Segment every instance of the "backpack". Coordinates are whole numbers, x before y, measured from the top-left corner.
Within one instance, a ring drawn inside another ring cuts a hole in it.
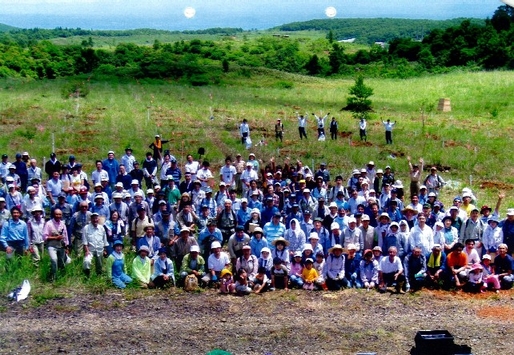
[[[184,290],[188,292],[190,292],[195,291],[198,287],[198,281],[197,277],[194,274],[190,274],[186,276],[184,280]]]

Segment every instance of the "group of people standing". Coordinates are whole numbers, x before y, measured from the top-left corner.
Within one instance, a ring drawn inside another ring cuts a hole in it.
[[[0,167],[3,186],[0,190],[0,245],[9,257],[30,253],[36,266],[46,251],[51,259],[51,280],[74,258],[81,260],[84,273],[89,278],[93,267],[97,274],[105,274],[120,288],[131,282],[143,287],[214,285],[224,292],[246,293],[293,287],[336,290],[347,287],[387,290],[389,286],[400,293],[425,287],[463,288],[480,292],[490,286],[495,289],[512,287],[512,259],[508,252],[514,250],[514,209],[507,210],[507,218],[500,220],[501,193],[494,210],[488,206],[476,207],[477,200],[470,189],[466,189],[450,203],[444,204],[438,195],[445,183],[434,166],[424,178],[424,161],[414,162],[408,157],[403,175],[410,177],[409,198],[391,166],[376,170],[373,160],[360,169],[355,169],[344,179],[341,173],[333,178],[325,162],[313,170],[298,160],[293,164],[288,158],[279,165],[272,157],[266,164],[250,152],[247,162],[238,153],[235,160],[228,156],[218,172],[212,172],[208,161],[198,162],[190,154],[181,166],[157,135],[144,160],[142,170],[129,147],[118,162],[113,150],[108,152],[106,159],[95,161],[95,170],[88,176],[72,155],[64,165],[53,155],[52,169],[44,178],[36,160],[29,160],[30,179],[25,191],[17,170],[5,154]],[[125,254],[135,256],[125,263]]]
[[[320,142],[326,140],[326,135],[325,128],[327,119],[331,113],[328,113],[323,116],[319,116],[314,113],[312,113],[316,123],[317,131],[317,138]],[[241,143],[249,149],[252,143],[250,136],[250,127],[247,119],[243,119],[239,127],[239,132],[241,139]],[[307,139],[307,133],[306,129],[307,125],[308,114],[303,115],[297,112],[298,130],[300,140]],[[386,144],[393,144],[392,132],[396,122],[392,122],[388,119],[382,122],[385,130],[385,136]],[[277,141],[283,142],[284,135],[285,131],[283,122],[281,118],[277,118],[276,122],[274,126],[275,140]],[[329,123],[330,140],[337,140],[339,129],[339,124],[335,117],[333,117]],[[362,118],[358,121],[360,141],[367,141],[367,122],[365,118]]]

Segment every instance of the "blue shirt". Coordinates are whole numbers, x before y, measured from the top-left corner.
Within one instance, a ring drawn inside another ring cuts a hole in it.
[[[286,230],[285,225],[279,222],[277,225],[273,224],[273,222],[269,222],[264,225],[263,232],[267,240],[270,245],[270,249],[274,249],[276,247],[272,244],[273,240],[274,240],[280,237],[283,237]]]
[[[3,224],[2,229],[0,236],[0,242],[4,248],[4,249],[8,246],[8,242],[15,241],[25,241],[25,249],[28,249],[30,244],[29,240],[28,229],[26,223],[19,219],[17,223],[14,220],[10,219]]]
[[[240,225],[244,226],[247,221],[251,218],[251,209],[247,207],[246,210],[243,210],[243,208],[240,208],[237,212],[237,219],[238,225]],[[260,254],[257,254],[257,256],[260,256]]]

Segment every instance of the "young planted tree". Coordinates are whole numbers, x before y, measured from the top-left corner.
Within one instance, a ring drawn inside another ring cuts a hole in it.
[[[368,119],[369,113],[373,111],[372,106],[372,101],[368,98],[373,95],[373,89],[370,87],[365,85],[363,77],[360,74],[355,80],[355,85],[349,88],[349,93],[350,95],[347,100],[347,106],[342,109],[343,110],[351,111],[354,118],[362,119]]]

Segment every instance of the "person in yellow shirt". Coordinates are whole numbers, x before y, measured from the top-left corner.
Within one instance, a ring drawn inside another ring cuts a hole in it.
[[[309,258],[307,258],[304,265],[305,267],[303,268],[301,276],[304,282],[303,289],[310,290],[314,290],[315,284],[319,276],[317,271],[313,266],[313,259]]]

